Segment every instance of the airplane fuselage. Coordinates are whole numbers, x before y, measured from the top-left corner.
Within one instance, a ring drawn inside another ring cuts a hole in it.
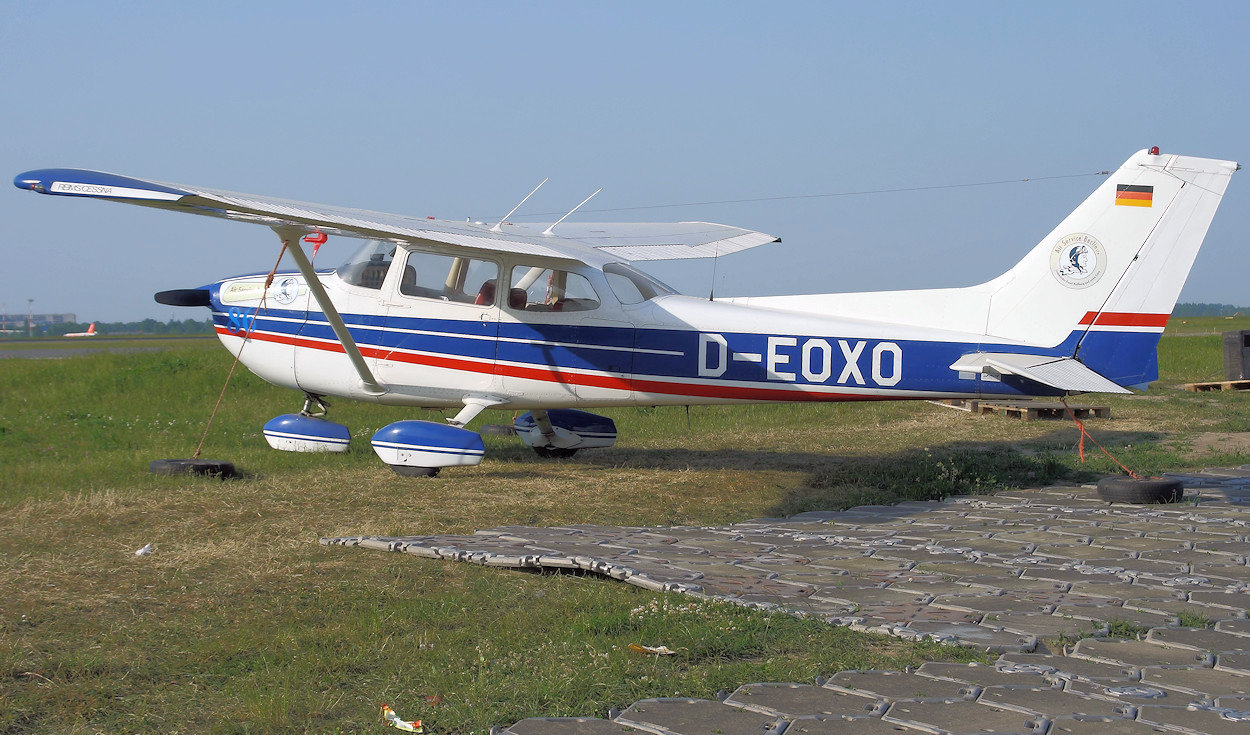
[[[428,296],[405,297],[388,278],[378,289],[347,284],[335,271],[318,274],[384,392],[367,390],[298,274],[278,274],[261,308],[262,275],[230,279],[211,286],[211,304],[219,338],[252,370],[270,382],[317,395],[333,395],[388,404],[443,408],[461,406],[466,393],[500,397],[499,409],[645,405],[682,405],[771,401],[783,402],[921,399],[1025,394],[1020,385],[950,368],[963,355],[1004,346],[979,335],[855,319],[828,317],[664,293],[634,304],[618,303],[601,270],[581,265],[577,271],[593,286],[599,306],[574,312],[528,311],[505,304],[481,305]],[[1056,345],[1058,353],[1069,352],[1084,330],[1072,329],[1069,344]]]

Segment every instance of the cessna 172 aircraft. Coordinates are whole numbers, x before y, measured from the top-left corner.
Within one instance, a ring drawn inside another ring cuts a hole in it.
[[[441,221],[302,203],[72,169],[35,170],[16,176],[15,186],[44,194],[108,200],[267,225],[279,236],[299,269],[271,281],[255,274],[156,295],[160,303],[209,307],[221,342],[258,376],[307,395],[302,412],[272,419],[263,430],[272,447],[295,451],[343,451],[351,440],[347,428],[323,419],[327,395],[395,405],[460,409],[448,422],[400,421],[383,428],[371,440],[377,455],[400,474],[433,475],[442,467],[479,464],[485,451],[480,435],[463,427],[485,409],[527,410],[513,425],[521,439],[545,457],[613,444],[617,429],[611,420],[579,409],[596,406],[679,405],[749,402],[851,401],[1128,392],[1157,378],[1156,346],[1233,171],[1241,168],[1234,162],[1162,154],[1155,148],[1136,153],[1008,272],[980,285],[929,290],[708,299],[682,296],[629,264],[636,261],[717,257],[779,240],[770,235],[709,223],[513,225]],[[323,243],[329,235],[362,239],[358,251],[336,270],[315,271],[301,243]]]

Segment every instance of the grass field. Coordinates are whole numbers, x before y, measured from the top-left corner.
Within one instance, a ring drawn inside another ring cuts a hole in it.
[[[130,349],[163,348],[201,344],[216,343],[216,337],[212,335],[170,336],[166,335],[120,336],[102,335],[90,338],[62,338],[46,337],[28,338],[7,336],[0,340],[0,354],[10,351],[20,351],[34,349],[65,350],[107,349],[112,348]]]
[[[1182,318],[1174,317],[1170,319],[1165,329],[1165,334],[1171,335],[1190,334],[1208,334],[1217,335],[1225,331],[1244,330],[1250,330],[1250,316],[1234,316],[1232,317],[1194,317]]]
[[[151,476],[150,459],[191,455],[229,365],[229,356],[212,342],[168,344],[162,351],[0,361],[0,590],[0,732],[382,732],[376,709],[383,701],[437,733],[470,733],[533,715],[596,715],[646,696],[705,696],[749,681],[806,680],[847,667],[898,667],[928,659],[976,659],[975,652],[859,634],[824,624],[654,593],[598,578],[512,572],[317,545],[326,535],[456,533],[503,524],[719,524],[755,517],[1094,477],[1115,467],[1101,455],[1079,464],[1072,424],[973,416],[921,403],[606,410],[622,430],[619,446],[557,461],[539,461],[514,438],[489,437],[486,461],[430,481],[399,478],[375,459],[366,439],[378,428],[399,418],[438,417],[409,410],[336,403],[331,416],[353,428],[354,448],[342,456],[295,455],[269,451],[259,432],[264,420],[299,408],[300,396],[237,372],[206,442],[205,456],[234,461],[248,477],[228,482]],[[1160,350],[1162,379],[1146,395],[1107,399],[1115,418],[1086,422],[1098,439],[1128,465],[1145,472],[1250,462],[1242,438],[1250,429],[1250,395],[1180,392],[1175,384],[1219,375],[1224,320],[1212,320],[1212,335],[1164,337]],[[628,653],[628,643],[666,644],[680,655],[660,659]],[[156,553],[138,558],[132,552],[149,542]],[[505,422],[510,416],[487,413],[486,422]]]

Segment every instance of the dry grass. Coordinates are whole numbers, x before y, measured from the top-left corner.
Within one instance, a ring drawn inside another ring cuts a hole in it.
[[[734,625],[760,629],[762,614],[720,609],[694,616],[688,638],[639,629],[627,612],[659,596],[600,580],[529,575],[318,546],[319,535],[462,532],[502,523],[657,523],[739,519],[776,500],[778,487],[752,490],[742,471],[674,468],[631,470],[569,461],[545,466],[493,460],[454,479],[420,482],[398,478],[383,467],[320,468],[244,481],[167,480],[158,488],[111,488],[18,503],[0,512],[7,534],[0,546],[3,628],[0,729],[12,731],[313,731],[366,729],[379,701],[405,702],[444,732],[482,731],[491,724],[535,714],[594,714],[644,696],[708,694],[745,678],[809,678],[834,666],[895,664],[953,654],[790,620],[717,649],[707,643]],[[623,645],[637,640],[704,652],[683,661],[650,663],[628,658]],[[583,670],[599,664],[599,683],[569,680],[568,670]],[[133,551],[151,542],[156,553],[136,558]],[[443,694],[444,704],[428,707],[424,695]],[[587,629],[587,617],[613,623]]]

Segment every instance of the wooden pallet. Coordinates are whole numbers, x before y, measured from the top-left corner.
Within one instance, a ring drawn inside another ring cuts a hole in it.
[[[1193,392],[1243,390],[1250,390],[1250,380],[1235,380],[1231,381],[1204,382],[1183,384],[1183,389]]]
[[[1110,407],[1085,404],[1069,404],[1066,411],[1063,404],[1059,402],[1023,401],[1019,402],[982,402],[979,407],[979,413],[996,413],[1020,418],[1024,420],[1045,419],[1066,419],[1068,409],[1077,418],[1086,418],[1092,416],[1098,418],[1111,418]]]
[[[980,401],[975,399],[943,399],[941,400],[930,400],[929,403],[935,405],[962,411],[977,413]]]
[[[934,404],[978,414],[998,414],[1020,418],[1024,420],[1047,419],[1067,419],[1067,412],[1062,402],[1048,401],[993,401],[966,399],[948,399],[939,401],[929,401]],[[1111,418],[1110,407],[1105,405],[1069,404],[1068,408],[1076,418],[1094,417],[1099,418]]]

